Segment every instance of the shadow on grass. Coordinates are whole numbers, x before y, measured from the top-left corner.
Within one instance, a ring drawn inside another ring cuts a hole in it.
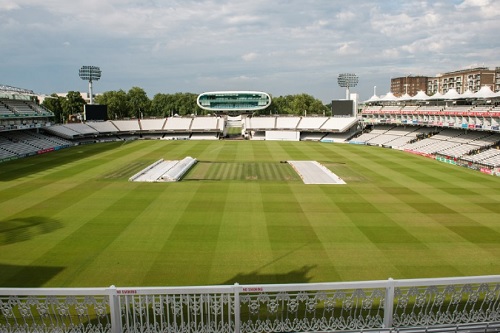
[[[32,217],[16,218],[8,220],[0,221],[0,246],[3,245],[11,244],[29,240],[39,235],[50,233],[62,227],[62,224],[58,221],[50,218],[37,216],[30,216]]]
[[[233,283],[246,284],[269,284],[292,283],[308,283],[313,277],[308,276],[309,272],[316,266],[304,266],[286,273],[280,274],[263,274],[256,271],[249,273],[240,273],[226,281],[223,282],[222,285],[235,284]]]
[[[7,265],[1,264],[0,265],[0,287],[15,288],[34,288],[43,286],[48,281],[61,272],[65,268],[61,267],[26,266]]]

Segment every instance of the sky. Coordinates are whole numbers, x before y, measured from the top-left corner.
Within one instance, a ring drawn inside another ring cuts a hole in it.
[[[220,90],[255,90],[267,92],[274,96],[307,93],[325,102],[345,98],[345,90],[336,83],[340,73],[355,73],[359,78],[359,84],[350,90],[359,94],[362,100],[373,96],[375,85],[377,96],[389,92],[391,78],[409,75],[433,76],[439,73],[480,66],[500,67],[500,0],[358,0],[354,1],[320,0],[45,0],[0,0],[0,84],[29,89],[42,94],[72,91],[88,91],[88,82],[79,79],[78,70],[85,65],[101,67],[102,77],[93,84],[94,93],[137,87],[142,87],[151,98],[158,93],[190,92],[195,93]]]

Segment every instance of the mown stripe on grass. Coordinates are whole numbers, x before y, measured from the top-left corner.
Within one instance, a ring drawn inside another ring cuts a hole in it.
[[[195,193],[188,201],[180,216],[175,222],[171,232],[162,249],[163,256],[157,258],[154,265],[156,271],[163,272],[170,283],[181,285],[194,285],[203,284],[211,267],[217,243],[228,190],[228,184],[222,183],[215,183],[205,184],[199,183]],[[148,281],[157,281],[162,276],[153,276],[151,271],[147,278]]]
[[[111,198],[109,205],[97,215],[65,238],[61,240],[48,251],[29,265],[43,265],[50,261],[52,266],[64,267],[64,271],[50,279],[50,283],[61,286],[66,286],[76,282],[83,286],[87,285],[84,280],[79,279],[79,275],[88,265],[92,265],[95,256],[106,250],[106,248],[128,225],[144,208],[148,206],[151,199],[149,192],[141,192],[138,188],[132,189],[132,188],[118,196],[116,201]],[[37,279],[26,275],[23,269],[15,275],[6,278],[4,285],[12,285],[22,280],[24,286],[32,286]],[[132,208],[130,202],[134,203]]]

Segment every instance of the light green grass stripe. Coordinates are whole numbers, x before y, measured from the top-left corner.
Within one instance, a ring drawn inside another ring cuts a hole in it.
[[[165,272],[164,277],[151,272],[146,278],[148,282],[165,284],[165,278],[173,285],[194,285],[205,284],[212,264],[216,247],[227,195],[228,185],[221,183],[213,183],[209,184],[200,184],[195,194],[191,197],[160,252],[164,255],[158,257],[154,265],[155,272]]]

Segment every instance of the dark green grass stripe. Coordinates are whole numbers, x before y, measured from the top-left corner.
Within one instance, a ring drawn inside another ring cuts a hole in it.
[[[160,283],[157,271],[163,271],[168,273],[168,280],[172,283],[180,285],[197,285],[204,284],[213,261],[217,246],[229,184],[220,183],[212,184],[201,184],[189,202],[172,230],[161,251],[164,255],[159,257],[152,266],[152,271],[145,276],[146,280],[155,283]]]
[[[88,265],[92,265],[93,259],[108,247],[123,231],[150,203],[156,193],[144,189],[136,188],[129,191],[94,218],[83,225],[77,230],[55,245],[52,249],[30,264],[43,266],[49,261],[53,266],[64,267],[64,269],[57,278],[60,286],[70,285],[74,281],[79,281],[79,273],[85,269]],[[27,276],[27,268],[22,268],[12,276],[2,278],[1,285],[6,286],[19,286],[19,281],[23,281],[23,286],[40,287],[35,283],[42,278],[38,276]],[[44,277],[44,281],[55,277]],[[132,201],[134,205],[130,206]]]
[[[285,180],[285,179],[278,170],[278,164],[274,163],[269,163],[268,166],[268,168],[271,179],[278,180]]]
[[[70,208],[73,205],[95,193],[96,190],[102,190],[110,184],[91,182],[86,182],[77,185],[39,202],[36,204],[31,206],[27,206],[22,210],[14,215],[12,215],[0,222],[0,225],[9,221],[17,221],[29,218],[40,219],[53,217],[62,210]],[[2,240],[0,237],[0,245],[2,244]]]

